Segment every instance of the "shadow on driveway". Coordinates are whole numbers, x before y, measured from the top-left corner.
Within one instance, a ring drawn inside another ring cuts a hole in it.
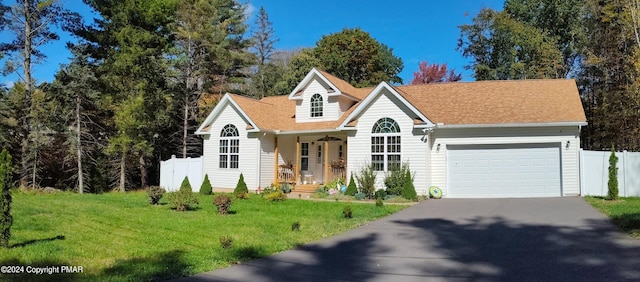
[[[615,228],[607,218],[589,206],[580,198],[553,198],[547,199],[440,200],[427,201],[370,224],[322,241],[261,259],[183,279],[183,281],[415,281],[438,280],[531,281],[640,281],[640,243]]]

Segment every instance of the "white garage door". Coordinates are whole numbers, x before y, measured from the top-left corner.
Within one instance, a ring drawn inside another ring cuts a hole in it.
[[[561,173],[559,144],[513,144],[509,145],[447,146],[448,180],[448,197],[467,198],[522,197],[550,197],[561,196]]]

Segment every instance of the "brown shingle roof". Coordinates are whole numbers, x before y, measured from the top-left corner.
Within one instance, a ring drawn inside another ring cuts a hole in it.
[[[406,99],[423,113],[434,123],[455,124],[493,124],[526,123],[575,122],[585,122],[586,118],[574,80],[541,79],[539,80],[521,80],[466,82],[414,85],[397,87]]]
[[[508,124],[529,123],[584,122],[586,118],[574,80],[540,79],[536,80],[489,81],[413,85],[392,87],[434,123],[442,123],[447,125],[464,124]],[[355,104],[337,121],[295,123],[296,102],[289,100],[287,96],[271,96],[258,100],[231,94],[233,99],[261,130],[299,131],[308,130],[335,130],[360,103]],[[344,81],[324,72],[322,72],[340,91],[363,100],[374,88],[355,88]]]

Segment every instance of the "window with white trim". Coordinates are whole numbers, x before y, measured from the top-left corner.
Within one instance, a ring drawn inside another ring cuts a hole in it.
[[[310,106],[310,113],[311,117],[322,117],[323,115],[323,99],[321,95],[319,94],[315,94],[311,97]]]
[[[300,170],[303,171],[307,171],[309,167],[309,143],[301,143],[301,166]]]
[[[227,124],[221,131],[220,135],[219,162],[219,168],[239,168],[239,134],[237,128],[232,124]]]
[[[399,126],[395,120],[386,117],[378,120],[374,125],[372,129],[371,142],[371,163],[376,171],[388,171],[396,169],[401,165],[401,139]]]

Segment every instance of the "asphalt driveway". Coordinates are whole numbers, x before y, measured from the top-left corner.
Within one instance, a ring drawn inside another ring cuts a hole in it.
[[[423,281],[456,280],[469,281],[640,281],[640,242],[617,230],[606,218],[578,197],[565,198],[464,200],[448,199],[426,201],[380,220],[340,235],[261,259],[183,279],[185,281]]]

